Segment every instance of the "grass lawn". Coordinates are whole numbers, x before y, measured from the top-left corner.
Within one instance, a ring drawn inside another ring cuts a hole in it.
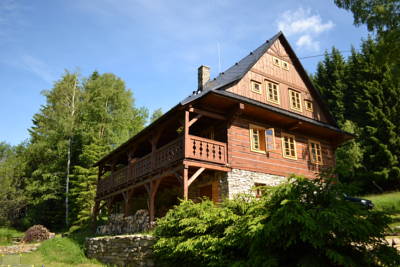
[[[36,267],[40,267],[43,265],[47,267],[68,267],[72,266],[87,267],[107,266],[95,260],[86,258],[83,248],[85,238],[89,233],[82,233],[74,233],[67,237],[62,237],[59,235],[52,239],[44,241],[36,251],[29,253],[25,253],[20,256],[20,263],[32,265]],[[22,233],[10,228],[0,228],[0,240],[8,240],[10,236],[22,236]],[[0,245],[10,245],[12,242],[4,241]]]
[[[390,192],[392,193],[387,193],[375,195],[368,195],[361,197],[371,200],[374,204],[375,205],[375,209],[383,211],[387,213],[392,218],[392,222],[390,226],[394,232],[400,232],[400,229],[396,229],[396,227],[400,227],[400,192]]]
[[[56,236],[56,237],[50,240],[44,241],[37,251],[29,253],[22,254],[21,259],[21,264],[33,264],[35,267],[45,265],[51,267],[60,267],[77,266],[81,267],[98,266],[106,266],[96,261],[85,257],[82,247],[75,240],[71,239],[73,238]]]
[[[23,233],[11,228],[5,227],[0,227],[0,246],[11,245],[12,245],[12,239],[18,237],[22,237],[23,235]]]

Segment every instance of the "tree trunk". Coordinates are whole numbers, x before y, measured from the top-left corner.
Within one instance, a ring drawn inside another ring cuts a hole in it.
[[[66,185],[66,189],[65,204],[66,208],[65,213],[65,222],[67,228],[69,225],[69,186],[71,158],[71,153],[72,139],[74,127],[75,115],[75,98],[77,86],[77,83],[76,78],[75,80],[72,92],[71,109],[71,126],[69,134],[68,144],[67,161],[67,166]]]

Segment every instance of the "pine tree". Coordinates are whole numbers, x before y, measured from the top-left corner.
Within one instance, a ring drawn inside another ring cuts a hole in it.
[[[379,184],[388,189],[400,188],[400,123],[400,104],[398,100],[400,97],[400,85],[392,70],[393,69],[390,63],[382,64],[379,57],[381,47],[377,43],[370,38],[362,43],[362,51],[358,53],[354,51],[349,59],[348,79],[349,91],[348,98],[346,102],[347,110],[347,117],[354,121],[361,128],[360,138],[364,151],[363,164],[367,171],[365,175],[367,179]]]
[[[318,64],[316,74],[312,77],[314,83],[316,87],[321,93],[334,117],[335,117],[340,126],[343,124],[345,120],[344,115],[345,111],[344,102],[344,97],[347,91],[347,87],[345,79],[346,71],[346,64],[345,60],[341,54],[340,51],[333,47],[331,53],[325,52],[325,57],[323,61]]]

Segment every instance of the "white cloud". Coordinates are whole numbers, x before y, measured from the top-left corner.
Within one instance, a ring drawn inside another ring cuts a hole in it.
[[[311,36],[306,34],[307,35],[303,35],[297,40],[296,45],[299,47],[304,47],[308,49],[308,50],[315,51],[319,51],[320,49],[319,42],[314,40],[313,39]]]
[[[315,40],[321,33],[328,31],[336,25],[331,21],[323,22],[321,16],[316,14],[312,14],[311,10],[309,9],[298,8],[297,10],[289,10],[285,12],[281,15],[277,21],[277,25],[278,29],[284,32],[287,36],[294,36],[297,38],[296,45],[300,48],[304,48],[311,51],[320,51],[319,42]]]
[[[49,66],[41,60],[30,55],[22,55],[20,59],[19,65],[26,70],[31,72],[36,75],[43,80],[48,83],[51,84],[55,81],[55,77]]]

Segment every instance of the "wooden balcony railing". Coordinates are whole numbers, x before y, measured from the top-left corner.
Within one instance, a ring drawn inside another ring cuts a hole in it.
[[[97,196],[101,196],[129,184],[133,184],[139,181],[154,171],[156,171],[167,167],[175,162],[183,159],[185,154],[184,147],[184,138],[181,137],[161,147],[154,152],[147,155],[135,161],[134,163],[115,171],[105,178],[99,180],[97,187]],[[227,154],[226,142],[224,143],[200,137],[189,135],[187,140],[186,157],[192,159],[220,164],[226,164]]]
[[[189,143],[187,153],[187,157],[200,160],[205,161],[216,163],[225,164],[226,162],[226,143],[224,143],[208,139],[195,136],[189,135]]]
[[[162,168],[178,160],[183,158],[183,138],[181,137],[177,139],[158,149],[155,155],[155,159],[154,168],[157,169]]]

